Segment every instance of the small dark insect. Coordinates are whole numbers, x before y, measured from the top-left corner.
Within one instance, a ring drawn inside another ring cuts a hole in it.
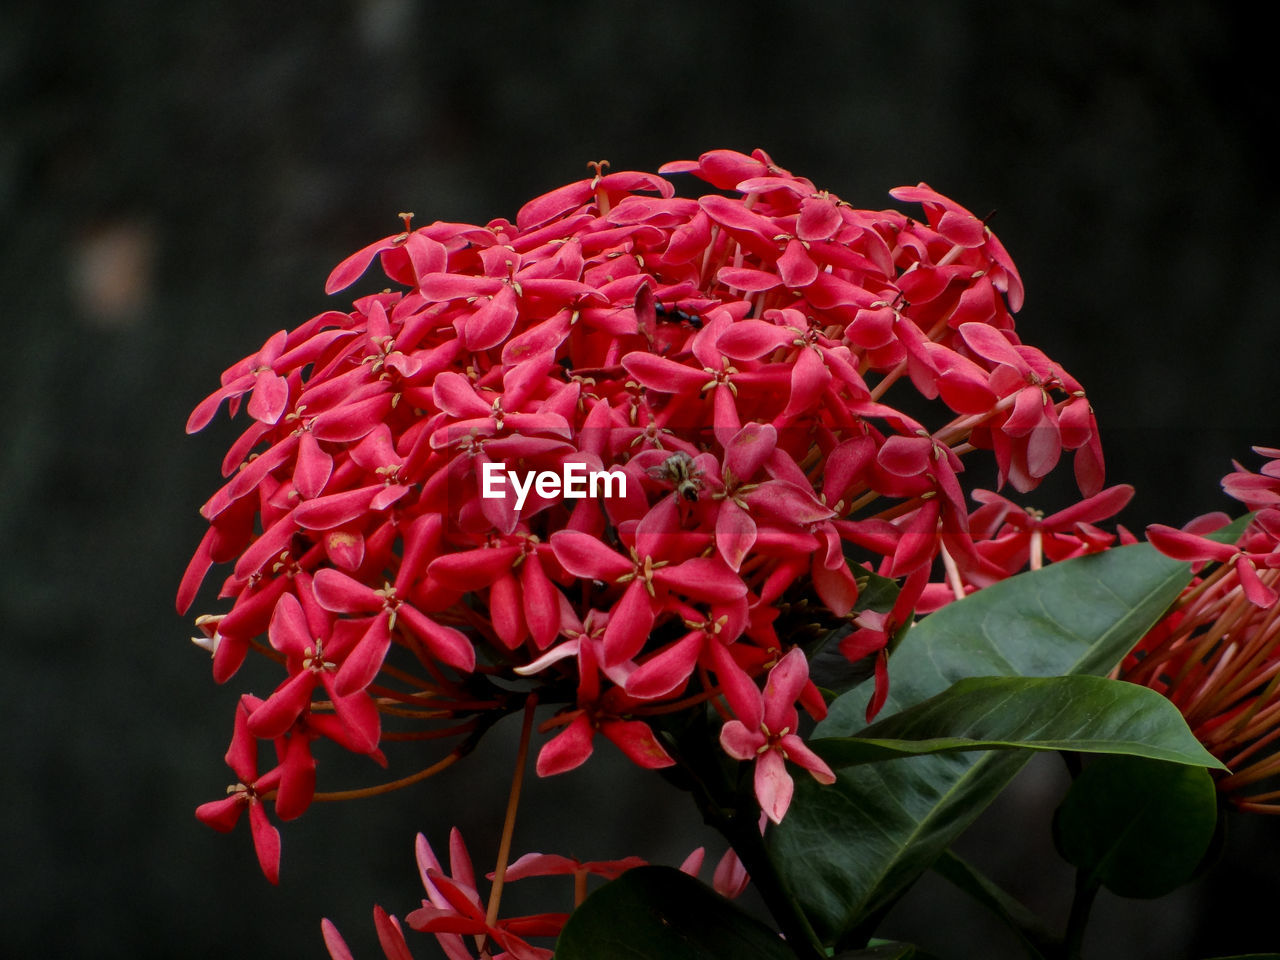
[[[649,469],[648,473],[654,479],[671,483],[678,497],[689,502],[696,502],[702,484],[700,473],[691,457],[683,452],[676,452],[660,464]]]
[[[701,317],[695,314],[691,314],[673,305],[669,306],[655,301],[654,308],[658,317],[663,317],[688,324],[695,329],[701,329],[703,322]]]

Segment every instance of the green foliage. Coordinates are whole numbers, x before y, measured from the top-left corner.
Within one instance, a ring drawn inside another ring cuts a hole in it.
[[[891,759],[901,756],[988,749],[1068,750],[1085,753],[1125,754],[1199,766],[1222,767],[1196,740],[1176,707],[1159,693],[1138,685],[1091,676],[1070,676],[1049,678],[989,677],[960,680],[944,692],[872,725],[854,737],[817,739],[809,744],[834,768]]]
[[[785,822],[769,836],[771,856],[788,887],[795,892],[823,942],[857,946],[871,924],[941,855],[1023,766],[1028,753],[1008,750],[983,753],[943,753],[854,766],[839,772],[837,783],[826,787],[802,779]],[[920,704],[963,679],[982,676],[1043,677],[1107,673],[1164,612],[1190,580],[1189,565],[1171,560],[1144,543],[1070,561],[1003,581],[927,617],[909,631],[890,660],[889,710],[902,710]],[[861,687],[838,698],[815,734],[820,737],[849,737],[863,731],[867,694]],[[1225,540],[1239,536],[1243,519],[1220,533]]]
[[[595,891],[571,916],[558,939],[555,952],[557,960],[679,960],[736,960],[747,957],[763,960],[795,960],[795,956],[774,931],[760,923],[692,877],[670,867],[652,866],[633,869]]]
[[[1212,779],[1204,769],[1132,757],[1100,757],[1086,767],[1070,788],[1054,819],[1054,840],[1062,856],[1080,870],[1083,884],[1104,886],[1120,896],[1151,899],[1167,894],[1191,879],[1208,849],[1217,825],[1216,795]]]

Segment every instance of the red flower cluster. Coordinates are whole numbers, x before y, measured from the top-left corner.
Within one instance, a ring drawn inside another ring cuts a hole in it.
[[[1259,447],[1255,450],[1270,460],[1257,474],[1239,466],[1222,481],[1225,491],[1257,512],[1237,544],[1222,544],[1203,536],[1227,522],[1226,515],[1214,514],[1199,518],[1181,530],[1156,524],[1148,529],[1149,542],[1172,558],[1197,563],[1202,570],[1169,613],[1123,662],[1120,677],[1150,686],[1166,695],[1183,713],[1198,739],[1231,770],[1217,785],[1240,809],[1280,814],[1280,602],[1280,450]]]
[[[731,756],[755,759],[760,804],[777,821],[790,798],[789,758],[823,780],[831,774],[796,736],[797,702],[817,717],[826,710],[781,612],[801,596],[835,622],[856,616],[859,564],[906,582],[891,616],[863,614],[844,652],[876,659],[880,700],[888,641],[920,604],[939,560],[956,594],[1001,575],[1024,544],[1055,525],[1006,524],[999,500],[988,499],[975,532],[961,491],[962,454],[990,450],[1002,481],[1028,491],[1070,450],[1087,505],[1061,522],[1075,532],[1111,507],[1092,410],[1078,382],[1012,331],[1023,288],[1012,261],[985,223],[924,185],[893,190],[896,199],[923,205],[924,217],[856,209],[775,165],[765,153],[712,152],[661,171],[698,177],[720,192],[681,199],[666,178],[639,172],[597,173],[531,201],[510,221],[406,227],[349,257],[329,277],[329,293],[353,284],[376,258],[395,287],[272,336],[260,351],[233,366],[187,424],[199,431],[224,401],[251,420],[224,460],[225,485],[201,508],[210,525],[182,582],[177,605],[185,611],[213,563],[234,565],[220,592],[231,610],[202,621],[217,681],[229,679],[255,644],[288,674],[268,697],[241,701],[233,766],[256,824],[272,796],[282,818],[305,810],[318,737],[381,760],[385,716],[454,726],[396,737],[477,733],[491,714],[517,710],[532,683],[544,703],[564,703],[537,761],[544,776],[582,764],[598,731],[646,768],[675,762],[646,718],[712,700],[728,723],[721,741]],[[279,765],[258,778],[244,738],[275,740]],[[894,385],[918,414],[932,400],[933,427],[886,400]],[[1019,546],[979,546],[1012,530]],[[223,805],[201,817],[227,826]]]
[[[411,929],[433,935],[448,960],[473,960],[472,944],[493,960],[550,960],[553,951],[530,944],[527,938],[557,937],[568,918],[568,913],[544,913],[499,920],[492,892],[487,905],[481,897],[472,860],[459,830],[451,830],[449,848],[450,869],[447,875],[424,835],[417,834],[415,850],[419,873],[427,898],[405,918]],[[565,876],[574,878],[573,904],[576,908],[587,896],[587,881],[592,875],[610,881],[647,862],[637,856],[608,861],[581,861],[563,856],[528,853],[503,870],[504,883],[532,878]],[[413,960],[400,920],[375,905],[372,915],[381,948],[388,960]],[[746,873],[731,849],[721,859],[713,874],[713,890],[728,898],[738,897],[747,884]],[[335,925],[325,918],[321,924],[323,938],[332,960],[353,960],[353,955]],[[701,869],[706,851],[700,847],[691,853],[679,869],[696,879]]]

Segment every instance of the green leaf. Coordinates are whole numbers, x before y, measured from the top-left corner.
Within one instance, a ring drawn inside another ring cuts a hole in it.
[[[596,890],[571,915],[556,943],[556,960],[599,960],[602,956],[616,960],[736,960],[747,957],[769,960],[795,960],[795,956],[778,934],[690,876],[670,867],[650,866],[633,869]]]
[[[1039,918],[974,866],[948,849],[932,865],[933,870],[992,911],[1016,934],[1033,960],[1044,960],[1046,950],[1053,950],[1057,940]]]
[[[795,798],[784,822],[768,835],[772,856],[825,943],[837,943],[892,904],[1004,788],[1028,758],[1025,752],[1000,751],[983,754],[941,754],[863,765],[839,771],[836,785],[822,786],[798,777]],[[889,708],[901,710],[930,698],[962,678],[978,676],[1048,676],[1107,673],[1156,621],[1190,581],[1190,568],[1140,544],[1060,563],[1003,581],[928,616],[910,630],[890,660]],[[850,736],[861,730],[868,695],[859,689],[837,698],[817,736]],[[1248,519],[1243,517],[1216,535],[1225,540],[1237,539]]]
[[[1099,884],[1124,897],[1151,898],[1165,895],[1191,879],[1209,847],[1217,825],[1216,793],[1212,779],[1206,770],[1133,757],[1102,757],[1087,766],[1074,782],[1054,817],[1054,839],[1062,856],[1080,870],[1085,884]]]
[[[1070,676],[1049,678],[989,677],[960,680],[943,693],[871,725],[854,737],[815,739],[809,745],[833,767],[881,761],[901,756],[988,749],[1068,750],[1087,753],[1125,754],[1180,763],[1226,769],[1194,737],[1178,709],[1164,697],[1144,686],[1092,676]]]

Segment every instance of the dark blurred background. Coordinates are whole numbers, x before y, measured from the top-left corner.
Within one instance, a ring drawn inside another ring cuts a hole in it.
[[[259,876],[245,828],[223,838],[195,822],[193,807],[221,794],[230,777],[221,761],[238,692],[271,683],[267,671],[216,688],[171,597],[203,527],[195,509],[219,485],[218,463],[236,429],[224,420],[195,439],[183,436],[185,417],[231,363],[330,304],[321,291],[328,269],[349,252],[398,228],[395,213],[482,223],[585,173],[588,159],[639,170],[718,147],[768,149],[776,161],[860,207],[888,206],[887,189],[924,180],[990,220],[1021,268],[1028,294],[1018,330],[1084,382],[1103,426],[1111,477],[1140,491],[1121,519],[1134,529],[1228,507],[1217,480],[1253,444],[1280,445],[1271,391],[1280,340],[1273,126],[1276,88],[1271,40],[1241,5],[1184,0],[1137,6],[1093,0],[881,3],[457,3],[375,0],[297,4],[136,0],[50,4],[16,0],[0,11],[0,281],[12,361],[0,385],[0,598],[5,652],[0,687],[5,758],[0,830],[6,870],[0,916],[7,956],[322,956],[318,918],[333,917],[361,957],[379,957],[368,912],[375,900],[401,916],[419,902],[411,839],[418,828],[442,851],[450,823],[461,823],[481,863],[491,863],[509,778],[510,730],[450,774],[388,798],[317,807],[284,830],[283,884],[275,890]],[[1191,889],[1152,904],[1103,899],[1086,956],[1190,958],[1277,947],[1273,909],[1258,900],[1280,882],[1280,819],[1235,820],[1225,860]],[[516,831],[516,849],[677,862],[704,837],[687,829],[693,810],[603,745],[587,771],[533,785]],[[1047,819],[1062,788],[1060,764],[1036,763],[963,848],[1034,905],[1064,911],[1070,878],[1045,842]],[[885,927],[949,957],[1018,957],[1017,948],[939,880],[926,879]],[[375,782],[376,768],[334,760],[320,769],[324,788]]]

